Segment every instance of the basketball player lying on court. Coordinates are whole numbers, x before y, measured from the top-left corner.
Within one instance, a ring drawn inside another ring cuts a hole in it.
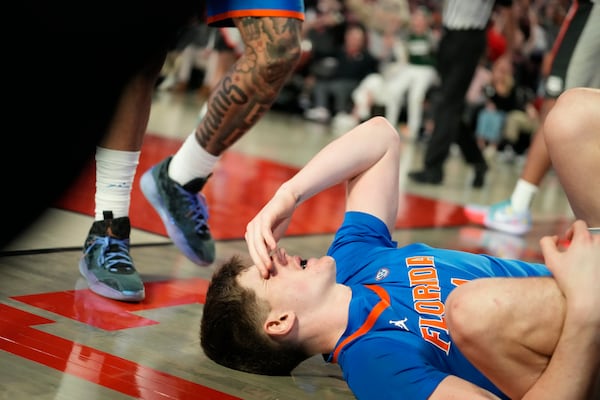
[[[397,132],[384,118],[374,117],[327,145],[299,172],[280,187],[272,198],[247,226],[246,238],[254,266],[235,257],[216,270],[207,294],[201,325],[201,344],[207,356],[218,363],[234,369],[265,375],[287,375],[306,358],[322,353],[328,362],[339,364],[348,385],[357,398],[364,399],[591,399],[599,378],[600,353],[600,235],[592,235],[583,220],[577,220],[566,234],[571,244],[564,250],[556,237],[543,237],[540,242],[546,265],[430,247],[419,242],[399,248],[391,236],[397,216],[399,193],[399,140]],[[288,254],[276,244],[283,235],[297,206],[316,194],[342,181],[347,185],[346,213],[326,256],[305,260]]]

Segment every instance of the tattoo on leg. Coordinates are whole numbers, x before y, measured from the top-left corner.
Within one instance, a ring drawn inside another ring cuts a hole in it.
[[[234,84],[230,77],[225,77],[220,86],[213,94],[210,99],[210,104],[205,117],[196,130],[196,137],[201,146],[214,155],[219,155],[253,126],[256,122],[268,109],[269,104],[260,104],[255,97],[251,98],[239,86]]]
[[[236,20],[236,24],[244,41],[244,53],[227,73],[209,99],[208,109],[205,117],[200,123],[196,131],[196,137],[200,145],[213,155],[219,155],[234,143],[255,124],[270,107],[298,60],[299,42],[302,21],[286,18],[260,18],[250,17]]]

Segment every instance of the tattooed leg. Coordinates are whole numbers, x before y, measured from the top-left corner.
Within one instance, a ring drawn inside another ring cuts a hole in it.
[[[300,42],[302,21],[296,19],[280,18],[248,18],[237,19],[235,23],[241,34],[245,47],[244,53],[235,63],[219,83],[208,100],[208,111],[196,129],[196,137],[200,145],[212,155],[218,156],[237,141],[242,136],[269,110],[283,86],[291,74],[300,57]]]

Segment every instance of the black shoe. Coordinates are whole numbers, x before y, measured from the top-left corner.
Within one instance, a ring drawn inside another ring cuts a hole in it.
[[[440,184],[443,179],[443,173],[441,169],[435,168],[426,168],[421,171],[414,171],[409,173],[408,176],[415,182],[419,183]]]
[[[484,163],[474,164],[475,176],[472,183],[472,187],[476,188],[480,188],[484,185],[485,179],[485,175],[488,169],[488,167],[486,163]]]

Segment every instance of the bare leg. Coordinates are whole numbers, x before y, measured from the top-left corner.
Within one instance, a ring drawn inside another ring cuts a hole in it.
[[[545,236],[539,241],[550,276],[533,278],[484,278],[465,283],[451,292],[446,302],[446,320],[453,342],[473,364],[511,398],[536,399],[596,399],[600,372],[600,315],[597,311],[600,306],[600,270],[597,263],[600,258],[600,236],[590,235],[584,222],[578,219],[566,233],[572,244],[562,250],[556,236]]]
[[[208,101],[208,112],[196,128],[196,137],[201,146],[209,153],[216,156],[220,155],[250,129],[270,108],[281,88],[290,75],[300,56],[299,35],[302,21],[282,18],[244,18],[235,22],[243,37],[245,46],[244,53],[227,73],[212,92]],[[273,38],[277,38],[277,42],[273,42]]]
[[[543,129],[543,125],[540,126],[534,135],[520,178],[538,187],[542,180],[551,167],[550,156],[549,158],[544,139]],[[555,99],[545,99],[542,108],[542,120],[552,108],[555,102]]]
[[[115,150],[134,151],[139,151],[141,148],[149,117],[154,87],[165,58],[158,58],[141,72],[131,79],[125,88],[119,102],[114,116],[107,133],[99,146]]]
[[[142,191],[161,216],[170,236],[191,260],[200,265],[206,265],[214,262],[215,246],[207,225],[208,214],[204,198],[199,194],[223,152],[250,130],[271,107],[282,87],[294,69],[301,55],[300,40],[302,21],[294,18],[268,17],[233,18],[244,42],[244,52],[227,71],[225,75],[211,92],[207,104],[207,112],[200,120],[194,132],[190,133],[174,156],[168,157],[143,174],[141,181]],[[192,213],[185,212],[187,208],[199,211]]]
[[[216,88],[218,84],[235,62],[238,56],[236,54],[233,50],[227,50],[221,49],[219,50],[215,50],[210,54],[204,84],[204,89],[200,91],[200,97],[205,96]],[[199,113],[198,119],[201,120],[205,116],[208,109],[208,101],[205,101]]]
[[[600,89],[576,88],[564,92],[559,98],[556,105],[548,115],[544,124],[544,135],[549,154],[559,179],[566,193],[576,217],[585,221],[591,227],[600,227]]]
[[[559,339],[565,314],[565,301],[555,281],[550,278],[529,278],[525,279],[503,278],[476,279],[460,286],[451,293],[446,302],[447,322],[453,341],[471,362],[503,391],[512,398],[520,398],[538,379],[548,364],[552,353]]]
[[[144,285],[134,266],[133,261],[129,253],[129,240],[131,227],[129,217],[131,193],[150,110],[155,83],[163,62],[165,52],[151,59],[146,66],[128,80],[123,89],[106,135],[96,149],[95,156],[96,165],[95,218],[84,243],[84,250],[79,265],[80,272],[87,279],[90,289],[101,296],[124,301],[142,301],[145,295]]]

